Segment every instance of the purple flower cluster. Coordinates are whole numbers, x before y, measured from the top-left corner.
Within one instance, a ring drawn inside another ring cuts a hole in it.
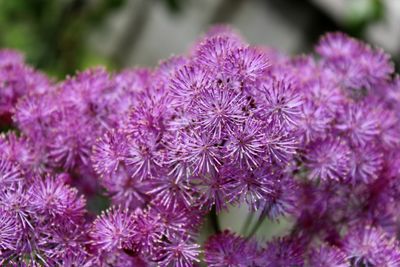
[[[0,50],[0,122],[2,126],[8,125],[11,121],[11,115],[13,114],[15,105],[20,97],[33,93],[44,93],[51,82],[49,80],[45,75],[35,70],[24,63],[24,57],[16,51],[4,49],[5,50]]]
[[[399,229],[400,193],[400,81],[388,56],[382,51],[340,33],[330,33],[321,38],[313,54],[289,57],[268,48],[248,45],[236,32],[225,26],[216,26],[198,40],[188,55],[171,57],[152,69],[137,68],[111,74],[100,68],[90,69],[56,83],[26,65],[21,55],[10,50],[0,51],[0,115],[12,116],[12,130],[0,135],[0,263],[21,266],[197,266],[202,263],[212,267],[239,266],[281,267],[292,266],[329,267],[400,266],[400,246],[396,238]],[[248,208],[249,218],[256,217],[255,225],[242,234],[218,227],[218,214],[240,205]],[[265,218],[278,223],[283,216],[289,223],[285,234],[266,241],[254,234]],[[112,207],[97,216],[86,210],[86,198],[90,199],[101,191],[111,200]],[[216,231],[202,245],[199,241],[208,215]]]
[[[2,265],[19,266],[59,266],[63,264],[67,266],[77,266],[66,263],[73,258],[87,257],[87,253],[81,243],[87,239],[85,228],[81,226],[84,221],[86,200],[78,194],[77,190],[68,186],[62,176],[48,176],[42,177],[26,173],[16,164],[8,160],[0,159],[0,244],[1,252],[0,256]]]

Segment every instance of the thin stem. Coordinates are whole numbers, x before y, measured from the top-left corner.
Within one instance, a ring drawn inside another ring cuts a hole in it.
[[[241,233],[244,235],[246,235],[246,231],[247,232],[254,217],[254,212],[251,212],[247,217],[245,221],[241,230]]]
[[[267,217],[267,213],[266,212],[262,212],[259,217],[258,220],[252,229],[247,237],[249,239],[256,233],[259,228],[263,223]]]
[[[219,233],[221,232],[221,228],[219,223],[217,214],[215,206],[213,206],[209,214],[211,224],[213,228],[215,233]]]

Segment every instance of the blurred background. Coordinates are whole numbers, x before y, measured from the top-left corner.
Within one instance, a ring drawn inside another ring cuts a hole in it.
[[[328,31],[342,31],[382,47],[391,54],[398,64],[400,56],[400,0],[394,0],[56,0],[0,0],[0,47],[16,48],[24,52],[30,64],[56,77],[61,78],[76,71],[95,65],[106,65],[110,70],[133,66],[155,66],[158,61],[172,55],[186,52],[193,42],[211,25],[217,23],[227,23],[238,29],[249,42],[270,46],[288,54],[309,52],[320,35]]]

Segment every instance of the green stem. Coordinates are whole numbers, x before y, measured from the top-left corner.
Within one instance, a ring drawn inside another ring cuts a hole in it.
[[[219,233],[221,232],[221,228],[219,223],[217,214],[215,206],[213,206],[211,210],[209,215],[210,217],[210,221],[215,233]]]
[[[244,235],[246,235],[247,232],[254,217],[254,212],[251,212],[247,217],[245,221],[241,230],[241,233]]]
[[[258,220],[252,229],[247,237],[249,239],[256,233],[259,228],[263,223],[267,217],[267,213],[266,212],[262,212],[264,213],[261,213],[258,219]]]

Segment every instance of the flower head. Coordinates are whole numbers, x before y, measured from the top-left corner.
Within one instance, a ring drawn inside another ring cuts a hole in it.
[[[346,144],[342,140],[338,139],[328,139],[317,141],[309,146],[309,153],[306,154],[306,165],[310,170],[310,179],[319,179],[326,180],[330,179],[339,181],[344,179],[347,175],[349,171],[349,162],[350,150]]]
[[[38,214],[43,215],[50,219],[62,221],[65,223],[78,223],[83,218],[86,202],[82,196],[78,196],[78,192],[75,188],[71,188],[67,185],[65,185],[63,181],[57,177],[46,177],[42,179],[38,177],[34,181],[33,185],[30,189],[32,209]]]
[[[173,237],[161,243],[160,248],[158,248],[158,254],[155,261],[161,266],[191,267],[195,262],[199,262],[198,255],[200,254],[199,245],[192,242],[190,239],[182,237]]]
[[[188,207],[193,203],[194,191],[189,181],[186,179],[164,174],[160,174],[159,176],[155,178],[150,181],[150,189],[147,193],[153,198],[154,202],[168,209],[172,209],[173,210],[177,208],[181,205]]]
[[[229,56],[226,61],[224,68],[226,73],[227,73],[235,79],[243,81],[243,83],[248,83],[255,82],[258,77],[262,76],[269,66],[268,60],[266,56],[262,51],[252,47],[241,47],[234,50]]]
[[[21,237],[21,230],[16,219],[12,214],[7,212],[3,210],[0,210],[0,248],[3,250],[16,250],[18,242]]]
[[[206,39],[198,46],[194,56],[196,63],[206,66],[213,72],[222,72],[225,62],[234,49],[239,48],[241,45],[240,41],[236,38],[229,35],[216,35]]]
[[[388,237],[381,229],[368,226],[364,227],[359,227],[351,230],[344,240],[344,249],[356,266],[362,265],[389,266],[397,266],[400,262],[400,252],[398,246],[397,241]]]
[[[192,166],[194,174],[203,174],[213,172],[218,172],[222,160],[221,151],[218,145],[218,139],[213,138],[211,134],[207,132],[201,132],[199,133],[193,130],[191,132],[183,134],[183,141],[185,145],[182,152],[182,159],[188,162]]]
[[[347,258],[346,254],[338,248],[325,246],[321,246],[321,247],[317,249],[313,249],[309,257],[309,263],[311,267],[349,267],[350,263]]]
[[[0,158],[0,190],[9,190],[15,187],[17,183],[21,181],[22,179],[22,175],[21,171],[17,165],[10,162],[10,161]]]
[[[118,208],[111,208],[105,212],[93,222],[92,228],[90,232],[91,243],[101,251],[110,251],[127,247],[130,241],[134,234],[133,229],[133,218],[131,213],[126,210],[122,210]]]
[[[207,241],[205,245],[205,261],[209,266],[214,267],[223,267],[246,266],[251,266],[256,258],[257,252],[246,239],[236,235],[227,230],[226,230],[221,233],[210,237]]]
[[[220,139],[224,136],[232,134],[236,128],[243,124],[245,117],[243,113],[243,108],[245,104],[244,98],[239,94],[237,94],[231,90],[212,89],[202,94],[202,97],[194,104],[195,113],[194,117],[198,120],[196,123],[198,128],[203,129],[211,134],[211,136]]]
[[[349,139],[352,144],[357,145],[364,145],[374,139],[378,134],[378,119],[376,115],[368,106],[362,105],[347,105],[338,118],[338,122],[335,127],[340,131],[344,133]]]
[[[0,51],[0,65],[18,64],[24,62],[24,56],[19,52],[15,50],[9,49],[3,49],[1,50]]]
[[[99,138],[93,148],[92,158],[93,166],[95,170],[99,175],[106,176],[111,174],[117,171],[120,164],[123,164],[126,159],[127,151],[127,141],[125,135],[119,131],[110,131],[105,134],[102,138]]]
[[[262,131],[263,126],[261,122],[255,120],[251,120],[246,121],[242,126],[237,128],[230,136],[228,143],[225,148],[226,152],[225,158],[231,160],[242,168],[253,169],[261,165],[263,161],[264,147],[264,139],[265,137]]]
[[[300,97],[296,93],[289,82],[284,80],[274,80],[271,82],[262,84],[261,90],[260,90],[263,97],[262,101],[260,101],[260,106],[259,111],[260,115],[263,119],[267,121],[271,121],[278,124],[290,127],[290,126],[297,125],[300,118],[300,107],[302,103]]]
[[[183,67],[175,73],[175,77],[171,78],[170,91],[177,106],[185,108],[191,107],[198,99],[203,92],[210,88],[211,84],[208,72],[199,66],[188,65]]]
[[[277,266],[302,266],[304,261],[303,256],[304,258],[304,248],[300,240],[291,239],[287,237],[285,238],[277,238],[269,242],[268,243],[259,260],[261,259],[260,263],[264,262],[264,266],[272,267]]]

